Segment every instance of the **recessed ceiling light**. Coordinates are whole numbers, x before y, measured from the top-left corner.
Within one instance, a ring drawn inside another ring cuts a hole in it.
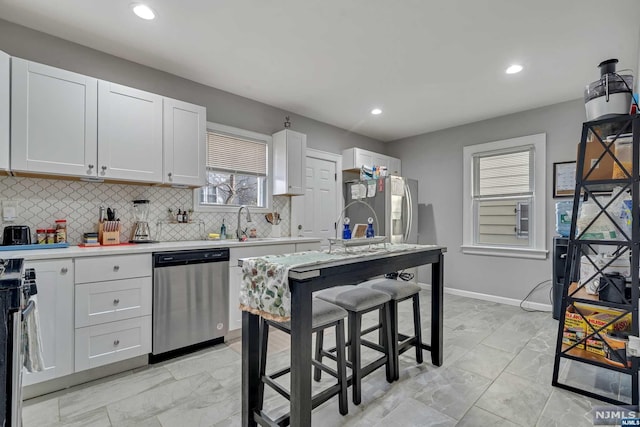
[[[518,73],[523,70],[523,66],[518,64],[513,64],[506,69],[506,73],[509,74],[514,74]]]
[[[144,4],[136,3],[131,5],[133,12],[139,17],[146,20],[151,20],[155,18],[155,14],[153,10],[148,6]]]
[[[371,110],[371,114],[374,115],[380,115],[382,112],[382,110],[378,108],[375,108]]]

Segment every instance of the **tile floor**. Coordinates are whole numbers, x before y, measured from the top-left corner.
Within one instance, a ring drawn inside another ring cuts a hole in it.
[[[313,416],[314,425],[326,427],[337,426],[592,426],[591,408],[604,403],[552,387],[551,382],[557,323],[549,313],[528,313],[516,307],[445,294],[444,365],[438,368],[430,364],[429,354],[425,352],[425,363],[417,366],[410,350],[401,357],[401,380],[389,385],[382,369],[372,374],[363,381],[363,401],[358,407],[350,403],[349,414],[344,417],[339,415],[335,398],[316,409]],[[240,426],[241,363],[239,342],[228,345],[224,344],[207,350],[26,401],[23,412],[24,427],[65,426],[130,426],[145,427]],[[626,376],[578,363],[562,360],[561,381],[585,388],[596,389],[613,397],[629,398],[630,383]],[[272,334],[269,351],[269,371],[288,364],[288,336]],[[287,401],[267,389],[264,408],[275,417],[286,410]],[[424,330],[428,337],[430,320],[429,292],[424,291],[421,300]],[[411,306],[405,302],[399,316],[406,333],[411,330]],[[313,387],[318,388],[332,381],[323,377],[323,381]]]

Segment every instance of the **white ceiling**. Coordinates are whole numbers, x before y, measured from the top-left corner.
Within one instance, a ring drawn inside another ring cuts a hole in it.
[[[132,14],[129,0],[0,0],[0,17],[105,52],[384,141],[391,140],[582,97],[583,86],[599,77],[596,65],[605,58],[620,58],[619,68],[637,68],[640,33],[640,0],[198,0],[145,0],[158,13],[155,21],[143,21]],[[506,75],[503,70],[512,63],[522,63],[526,69],[518,75]],[[371,116],[369,112],[374,107],[383,108],[383,115]]]

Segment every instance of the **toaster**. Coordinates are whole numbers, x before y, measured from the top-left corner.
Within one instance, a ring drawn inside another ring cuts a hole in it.
[[[15,226],[8,226],[4,227],[2,244],[3,246],[16,245],[26,245],[31,244],[31,234],[29,226],[20,225]]]

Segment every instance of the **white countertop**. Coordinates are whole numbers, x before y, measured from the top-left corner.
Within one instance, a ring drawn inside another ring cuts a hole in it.
[[[228,247],[232,248],[302,243],[317,243],[322,241],[318,238],[289,237],[267,238],[249,239],[243,243],[234,239],[218,240],[209,240],[166,242],[147,244],[123,245],[88,247],[71,246],[67,248],[50,249],[46,248],[31,250],[0,251],[0,258],[22,258],[29,260],[72,258],[92,256],[113,255],[140,254],[166,251],[200,249]]]

